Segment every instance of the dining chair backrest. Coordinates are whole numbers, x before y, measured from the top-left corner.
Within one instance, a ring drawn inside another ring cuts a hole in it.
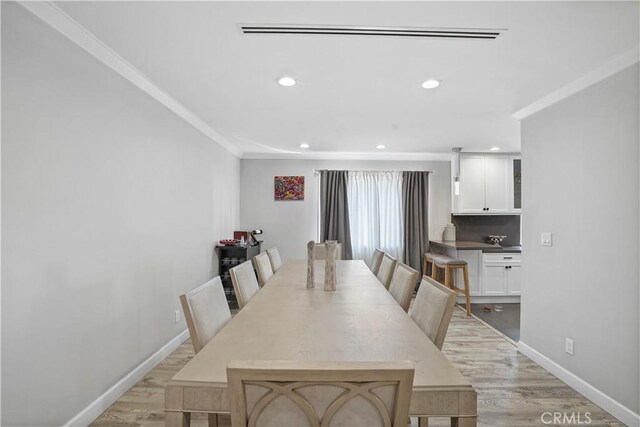
[[[263,252],[253,257],[253,261],[255,269],[257,274],[258,282],[260,287],[264,286],[269,279],[273,276],[273,272],[270,260],[266,252]]]
[[[271,248],[266,251],[268,255],[273,273],[275,273],[279,270],[282,265],[281,257],[280,257],[278,249],[276,247],[272,247],[274,248]]]
[[[231,319],[231,315],[221,280],[219,276],[184,294],[179,297],[194,349],[197,354]]]
[[[433,279],[427,276],[423,276],[413,306],[409,315],[420,328],[435,345],[438,349],[442,349],[451,318],[456,298],[456,292],[442,285]]]
[[[379,249],[376,249],[372,257],[371,261],[370,268],[374,275],[377,275],[378,272],[383,258],[384,256],[384,252]]]
[[[403,263],[398,262],[392,277],[389,288],[391,294],[405,311],[408,312],[412,296],[419,278],[420,273],[414,269]]]
[[[316,243],[315,249],[314,254],[315,252],[315,260],[326,260],[326,251],[324,243]],[[336,243],[337,245],[335,255],[335,260],[342,260],[342,243]],[[334,241],[326,241],[329,242],[336,242]]]
[[[251,260],[249,260],[229,270],[229,271],[239,308],[243,308],[255,295],[259,290],[259,286]]]
[[[388,254],[385,253],[381,262],[380,267],[376,276],[381,283],[388,289],[389,287],[396,264],[396,259]]]
[[[413,363],[409,361],[363,362],[262,361],[230,361],[227,369],[228,389],[232,427],[294,426],[299,427],[325,426],[340,427],[391,427],[406,427],[414,373]]]

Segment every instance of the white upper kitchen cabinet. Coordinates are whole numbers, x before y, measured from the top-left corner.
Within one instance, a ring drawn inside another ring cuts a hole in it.
[[[504,155],[461,154],[459,160],[459,192],[457,196],[453,191],[452,204],[452,214],[510,214],[519,213],[520,209],[513,205],[520,201],[519,186],[515,183],[516,175],[518,184],[520,179],[520,157]],[[452,175],[456,177],[458,164],[455,157],[452,162]]]

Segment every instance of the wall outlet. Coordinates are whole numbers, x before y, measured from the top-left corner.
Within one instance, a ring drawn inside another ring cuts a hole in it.
[[[566,338],[565,345],[565,352],[573,356],[574,354],[574,342],[572,339],[568,338]]]
[[[174,320],[176,324],[180,322],[181,318],[180,314],[180,310],[176,310],[174,316]]]
[[[541,237],[541,245],[544,246],[552,246],[552,233],[550,232],[542,232]]]

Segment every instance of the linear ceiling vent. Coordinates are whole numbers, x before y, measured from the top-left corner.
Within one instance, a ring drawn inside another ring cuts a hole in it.
[[[474,28],[470,29],[456,28],[449,28],[381,27],[353,26],[309,25],[284,25],[262,24],[239,24],[241,31],[245,34],[250,34],[321,35],[378,36],[404,37],[446,39],[474,39],[495,40],[505,29],[488,29]]]

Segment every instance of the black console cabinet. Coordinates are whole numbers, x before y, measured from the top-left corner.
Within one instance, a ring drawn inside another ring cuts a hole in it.
[[[216,250],[219,262],[219,274],[221,278],[227,300],[231,309],[238,307],[237,301],[230,276],[229,269],[251,259],[260,253],[261,248],[260,244],[253,246],[247,246],[243,247],[239,246],[227,246],[217,245]]]

